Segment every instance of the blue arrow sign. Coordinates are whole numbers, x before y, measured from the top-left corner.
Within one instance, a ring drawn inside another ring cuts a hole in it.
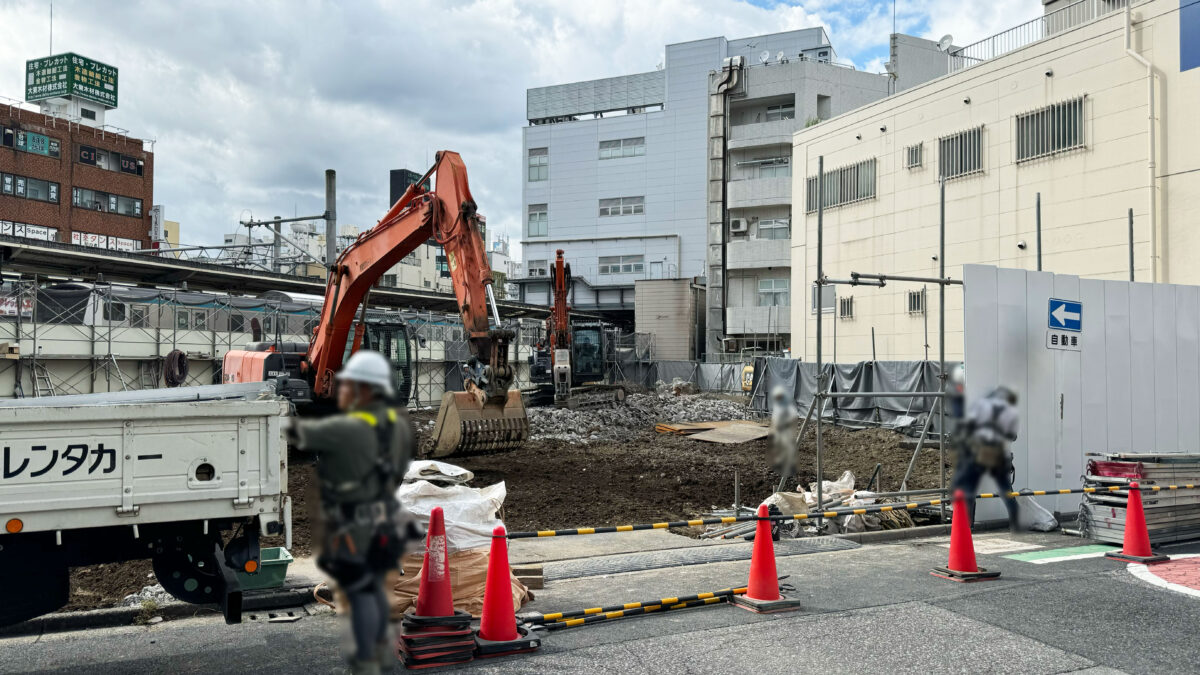
[[[1050,298],[1049,302],[1048,315],[1048,325],[1051,329],[1080,332],[1082,328],[1082,302]]]

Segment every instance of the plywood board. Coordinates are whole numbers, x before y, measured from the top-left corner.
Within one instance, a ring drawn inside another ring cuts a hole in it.
[[[764,438],[768,435],[768,429],[762,426],[750,424],[734,424],[695,434],[691,437],[697,440],[726,444],[744,443]]]

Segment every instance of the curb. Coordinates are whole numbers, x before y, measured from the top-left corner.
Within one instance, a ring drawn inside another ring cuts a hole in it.
[[[856,533],[850,533],[836,534],[831,536],[850,540],[860,544],[882,543],[942,535],[950,533],[950,524],[936,524],[932,525],[898,529]]]
[[[54,613],[9,626],[0,627],[0,637],[7,637],[133,625],[144,610],[140,606],[105,608],[87,611]],[[300,606],[312,601],[313,585],[288,587],[260,593],[248,594],[243,598],[243,613]],[[213,605],[198,605],[176,601],[159,606],[152,614],[165,620],[187,618],[205,615],[220,615],[219,609]]]

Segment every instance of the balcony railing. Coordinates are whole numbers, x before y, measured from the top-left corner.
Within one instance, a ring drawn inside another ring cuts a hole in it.
[[[1124,9],[1131,0],[1080,0],[1064,7],[967,46],[949,52],[950,71],[955,72],[974,66],[1076,27],[1120,9]]]

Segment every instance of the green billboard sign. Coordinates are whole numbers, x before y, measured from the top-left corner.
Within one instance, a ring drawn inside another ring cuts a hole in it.
[[[118,95],[118,69],[94,60],[71,53],[57,55],[26,61],[26,101],[33,102],[49,99],[76,96],[112,108],[117,107]]]

